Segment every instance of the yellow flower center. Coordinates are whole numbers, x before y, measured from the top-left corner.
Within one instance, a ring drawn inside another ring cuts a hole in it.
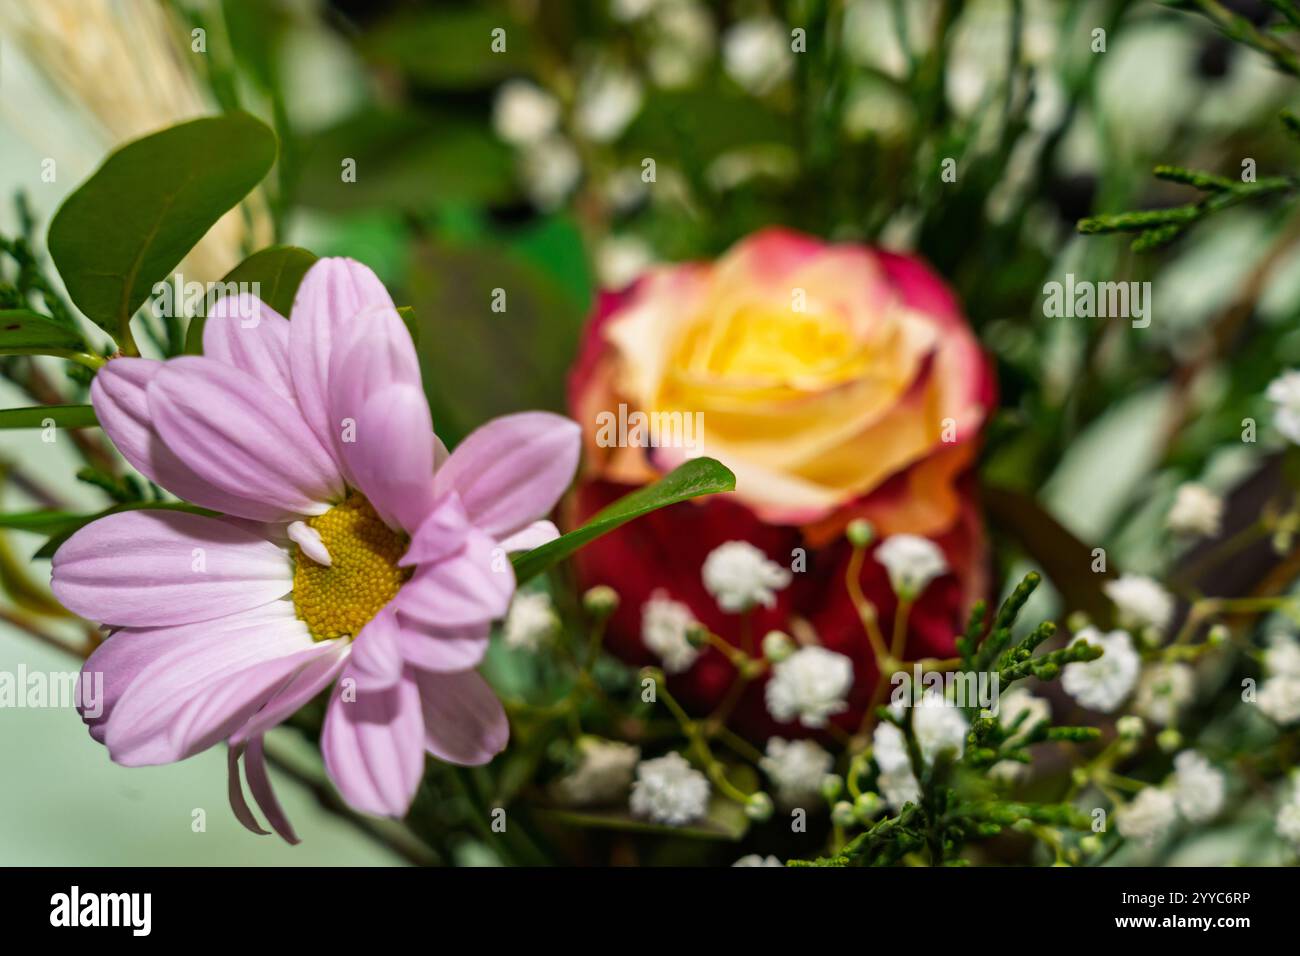
[[[319,565],[294,544],[295,569],[293,595],[297,616],[306,623],[314,639],[320,641],[346,636],[353,637],[394,597],[414,569],[399,567],[397,563],[409,544],[408,538],[385,525],[366,498],[354,490],[344,501],[323,514],[310,519],[305,523],[318,533],[331,558],[331,566]]]

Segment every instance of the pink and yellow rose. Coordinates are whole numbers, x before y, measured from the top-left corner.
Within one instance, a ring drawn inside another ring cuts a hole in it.
[[[649,660],[639,638],[640,606],[657,589],[687,604],[698,619],[732,641],[738,640],[736,615],[723,615],[698,581],[702,557],[724,540],[749,539],[787,567],[795,548],[804,548],[810,563],[771,609],[757,608],[751,628],[790,627],[792,616],[813,622],[822,644],[849,655],[857,668],[854,697],[862,705],[875,681],[874,665],[840,573],[849,553],[841,532],[852,518],[867,517],[881,537],[904,532],[929,537],[942,547],[953,572],[930,588],[911,616],[912,654],[950,654],[952,633],[969,601],[984,588],[982,527],[973,505],[970,469],[995,394],[991,369],[950,290],[918,259],[858,245],[836,245],[783,229],[767,229],[740,242],[717,261],[653,268],[626,290],[601,296],[570,378],[569,409],[585,430],[585,470],[569,511],[576,522],[636,485],[652,481],[694,454],[718,458],[737,474],[735,494],[669,508],[603,539],[581,553],[577,563],[584,583],[609,583],[625,597],[609,637],[614,650],[633,660]],[[693,447],[609,446],[607,424],[620,408],[662,422],[699,422],[703,429]],[[683,693],[705,707],[730,683],[730,664],[711,651],[678,680]],[[888,622],[894,603],[880,566],[869,560],[862,582]]]

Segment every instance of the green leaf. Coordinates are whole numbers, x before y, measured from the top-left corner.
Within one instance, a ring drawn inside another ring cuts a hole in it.
[[[148,297],[154,285],[168,277],[180,261],[222,215],[237,204],[267,174],[276,157],[276,138],[269,128],[247,113],[238,112],[186,122],[130,143],[110,155],[100,168],[65,201],[50,224],[48,248],[72,299],[83,313],[125,346],[132,344],[128,321]]]
[[[0,354],[35,354],[58,355],[85,351],[87,347],[77,331],[54,319],[26,309],[0,310]]]
[[[96,427],[99,423],[91,405],[49,405],[32,407],[4,409],[0,410],[0,429],[38,428],[45,427],[46,420],[52,420],[56,427],[73,429],[77,428]]]
[[[436,242],[416,249],[409,280],[410,301],[419,330],[418,347],[422,373],[438,433],[451,446],[487,420],[523,408],[561,411],[565,406],[564,379],[577,347],[585,311],[549,273],[521,255],[496,244],[454,245]],[[492,311],[497,288],[505,291],[505,311]],[[490,389],[481,386],[486,380],[494,383]]]
[[[474,7],[449,8],[399,13],[369,32],[360,44],[363,54],[377,63],[400,70],[403,74],[424,84],[443,89],[469,89],[489,86],[510,76],[528,72],[530,37],[527,29],[509,29],[510,21],[501,11]],[[504,50],[491,47],[496,29],[504,30]]]
[[[58,533],[82,517],[79,513],[57,509],[42,509],[40,510],[0,514],[0,528],[50,535]]]
[[[448,203],[494,204],[509,199],[516,193],[513,152],[484,125],[453,115],[425,115],[416,113],[369,110],[305,140],[302,150],[302,168],[294,197],[303,204],[336,213],[389,209],[428,212]],[[343,181],[343,161],[355,161],[355,181]]]
[[[289,317],[297,289],[304,275],[318,259],[308,250],[289,245],[270,246],[253,254],[236,266],[221,280],[223,284],[230,283],[257,284],[259,298],[282,316]],[[187,330],[185,351],[189,354],[201,354],[204,317],[200,315],[193,318]]]
[[[595,539],[636,518],[663,507],[701,496],[735,490],[735,475],[715,459],[702,457],[689,460],[658,481],[632,492],[599,512],[584,526],[513,559],[516,578],[521,583],[540,573]]]

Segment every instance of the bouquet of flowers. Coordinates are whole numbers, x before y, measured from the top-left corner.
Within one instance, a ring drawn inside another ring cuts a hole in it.
[[[23,679],[0,669],[0,707],[57,707],[59,741],[90,731],[97,760],[138,768],[224,753],[230,816],[252,834],[305,845],[329,818],[408,863],[874,866],[1295,863],[1300,852],[1300,361],[1296,152],[1300,3],[996,0],[587,0],[570,4],[43,3],[0,11],[0,37],[18,40],[23,84],[57,98],[79,133],[58,153],[41,123],[11,165],[15,200],[0,237],[0,374],[4,379],[0,608]],[[80,669],[66,688],[29,653],[44,643]]]

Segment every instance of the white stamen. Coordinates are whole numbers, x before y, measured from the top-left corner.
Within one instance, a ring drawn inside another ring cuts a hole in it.
[[[319,533],[303,521],[294,521],[288,527],[287,532],[290,539],[299,546],[302,552],[318,564],[329,568],[332,564],[332,559]]]

